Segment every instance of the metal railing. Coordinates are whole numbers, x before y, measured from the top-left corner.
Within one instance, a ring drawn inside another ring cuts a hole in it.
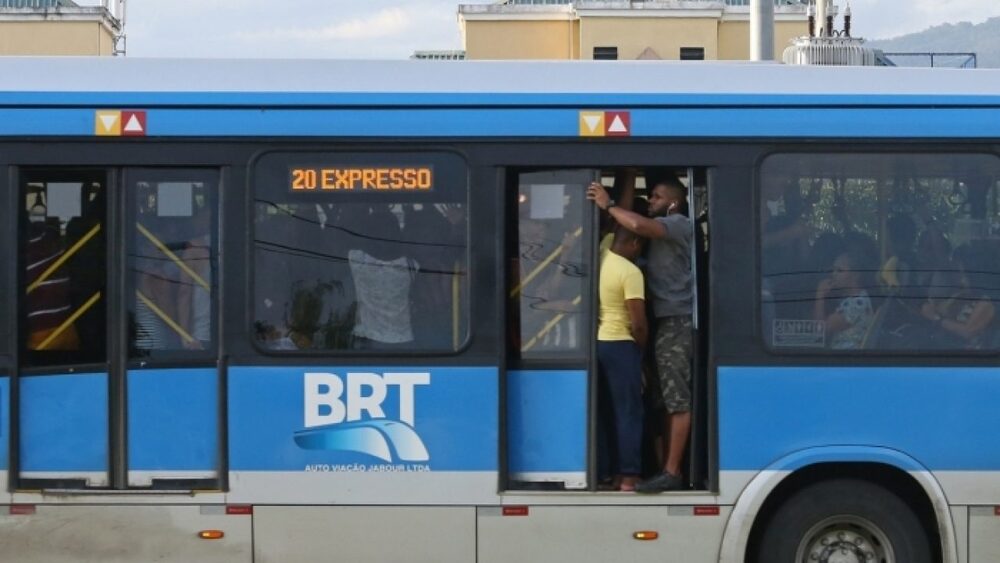
[[[973,52],[884,52],[884,56],[890,60],[895,66],[908,67],[938,67],[972,69],[977,68],[977,54]]]

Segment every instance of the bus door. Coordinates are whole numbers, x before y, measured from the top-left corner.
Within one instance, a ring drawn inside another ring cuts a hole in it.
[[[587,487],[591,437],[592,384],[594,377],[595,339],[594,302],[597,209],[585,199],[586,186],[599,177],[599,171],[578,169],[514,173],[508,178],[507,303],[506,441],[508,488],[582,489]]]
[[[219,368],[216,361],[217,261],[216,210],[218,175],[215,171],[190,170],[24,169],[19,170],[18,232],[19,298],[16,374],[11,383],[12,409],[11,479],[15,489],[217,488],[221,460]]]
[[[218,172],[213,170],[168,170],[134,169],[125,172],[125,283],[122,294],[124,323],[118,331],[127,345],[122,351],[127,356],[125,388],[127,487],[170,489],[217,489],[221,459],[220,372],[217,322],[219,301],[218,288]]]
[[[108,249],[107,194],[111,172],[101,169],[21,169],[18,178],[17,220],[18,322],[16,357],[17,372],[11,382],[11,480],[15,489],[108,487],[111,483],[109,428],[113,420],[109,400],[111,386],[108,350]]]

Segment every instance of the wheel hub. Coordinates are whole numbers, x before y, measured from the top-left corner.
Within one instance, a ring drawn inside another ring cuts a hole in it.
[[[862,537],[852,532],[841,531],[834,533],[830,533],[821,538],[818,545],[809,553],[809,561],[814,561],[822,563],[870,563],[874,561],[875,554],[873,546]]]
[[[894,563],[895,559],[884,532],[870,521],[852,516],[843,516],[825,520],[817,524],[804,537],[799,547],[796,563]]]

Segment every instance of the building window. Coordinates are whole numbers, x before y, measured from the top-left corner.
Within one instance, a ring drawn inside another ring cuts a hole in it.
[[[618,60],[618,48],[613,46],[599,46],[594,48],[593,53],[593,60]]]
[[[681,47],[679,56],[680,60],[703,60],[705,59],[703,47]]]

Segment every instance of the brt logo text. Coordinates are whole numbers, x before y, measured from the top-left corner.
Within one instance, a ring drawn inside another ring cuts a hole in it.
[[[304,429],[296,433],[295,441],[301,448],[313,450],[334,450],[360,452],[390,463],[402,461],[425,462],[429,460],[427,449],[415,428],[416,390],[417,386],[430,385],[430,373],[392,373],[350,372],[343,377],[333,373],[310,372],[304,374]],[[387,416],[385,407],[396,407],[397,419]],[[389,400],[391,390],[398,398],[398,403]]]

